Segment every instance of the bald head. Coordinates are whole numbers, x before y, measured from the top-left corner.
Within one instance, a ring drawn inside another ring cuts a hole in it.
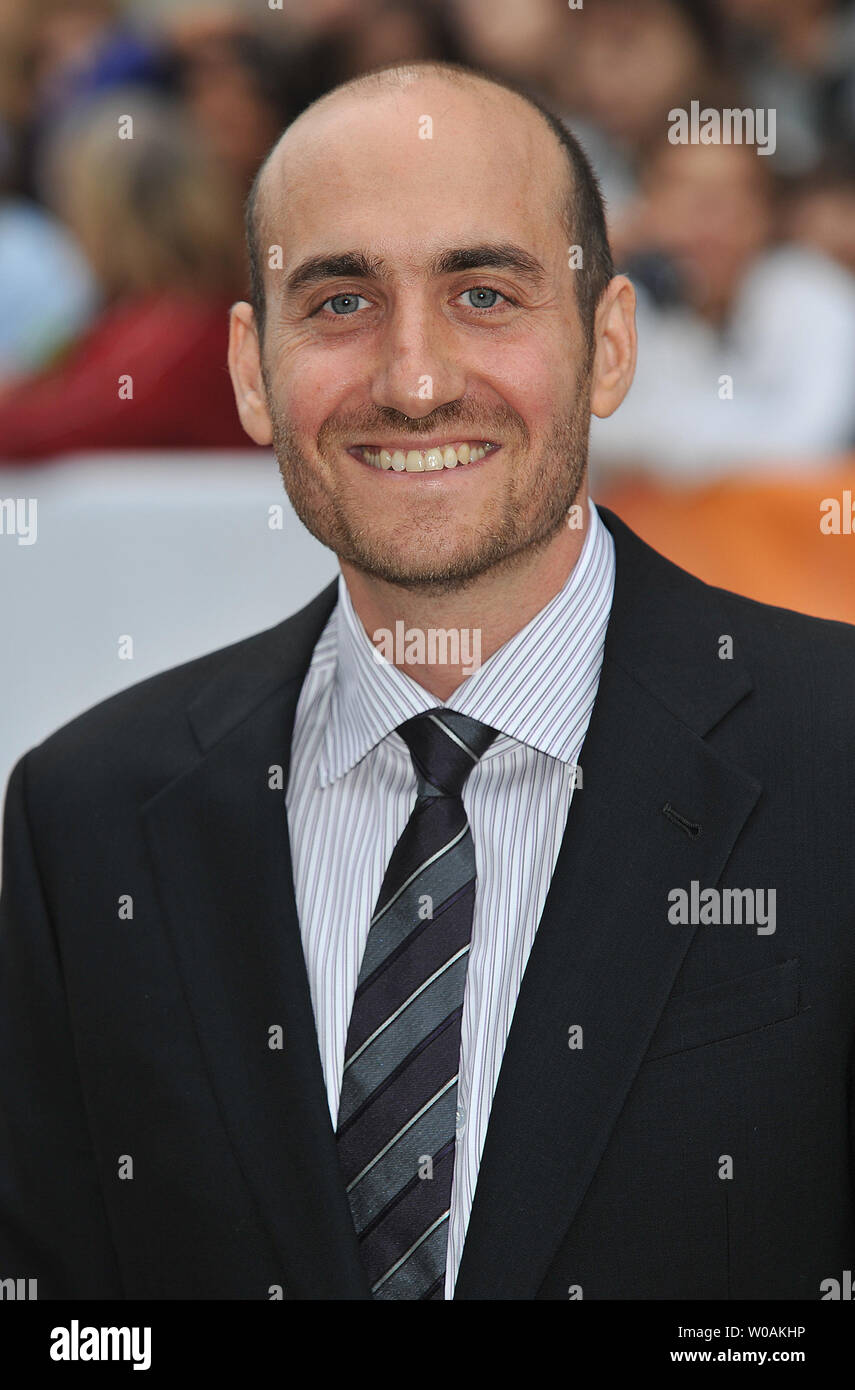
[[[547,215],[559,218],[569,245],[581,247],[581,264],[576,273],[577,304],[586,339],[592,343],[595,308],[614,271],[606,230],[604,208],[596,176],[578,142],[550,111],[512,86],[456,64],[427,62],[387,67],[352,79],[319,98],[288,126],[259,169],[246,204],[246,227],[251,281],[249,290],[260,338],[263,334],[266,314],[264,270],[267,246],[283,241],[273,228],[272,200],[278,194],[277,226],[288,227],[288,196],[293,174],[305,168],[307,162],[352,137],[361,108],[385,100],[384,126],[388,130],[390,151],[400,133],[404,105],[416,103],[421,110],[445,117],[451,109],[456,119],[455,146],[471,131],[473,138],[486,130],[498,154],[510,197],[518,180],[520,197],[541,199]],[[387,168],[377,168],[387,206],[395,205],[394,157],[390,157]]]

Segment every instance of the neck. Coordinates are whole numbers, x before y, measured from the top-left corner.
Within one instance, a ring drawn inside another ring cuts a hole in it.
[[[340,564],[354,610],[371,642],[406,675],[443,703],[482,664],[533,619],[564,586],[581,553],[590,523],[586,483],[575,500],[582,506],[583,529],[574,529],[566,525],[543,547],[520,554],[515,563],[484,574],[454,590],[432,593],[429,585],[422,590],[406,589],[365,573],[344,560]]]

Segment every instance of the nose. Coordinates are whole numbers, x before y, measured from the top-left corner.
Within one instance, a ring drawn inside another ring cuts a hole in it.
[[[372,378],[371,397],[375,405],[392,408],[412,419],[424,418],[441,405],[460,399],[465,392],[466,378],[454,339],[454,327],[444,318],[439,307],[427,302],[418,294],[398,301],[387,318]]]

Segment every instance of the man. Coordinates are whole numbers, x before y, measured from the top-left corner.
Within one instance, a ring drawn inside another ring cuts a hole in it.
[[[521,96],[457,68],[419,66],[372,75],[326,97],[291,126],[262,169],[250,208],[255,304],[233,307],[229,359],[240,419],[257,444],[273,444],[294,509],[340,560],[342,578],[281,626],[140,684],[76,720],[19,762],[8,790],[0,964],[2,1274],[39,1278],[39,1296],[302,1299],[819,1298],[821,1282],[852,1266],[850,1053],[855,1019],[855,879],[850,847],[855,763],[848,721],[855,671],[854,631],[714,591],[665,561],[586,495],[585,448],[589,414],[609,415],[629,388],[635,356],[632,285],[612,272],[596,184],[576,145]]]

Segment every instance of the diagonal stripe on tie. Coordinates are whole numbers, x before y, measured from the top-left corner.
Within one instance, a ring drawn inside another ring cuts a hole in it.
[[[462,886],[454,889],[444,897],[440,897],[440,891],[445,891],[445,882],[436,882],[437,892],[429,895],[434,905],[432,917],[419,920],[416,928],[410,925],[413,919],[418,917],[418,901],[410,902],[409,918],[401,911],[399,919],[397,912],[394,930],[388,937],[386,954],[381,958],[364,958],[364,977],[359,987],[360,993],[364,993],[374,982],[381,969],[388,968],[408,947],[410,934],[423,933],[444,914],[450,911],[472,888],[472,880]]]
[[[426,895],[435,903],[441,903],[465,879],[470,862],[469,829],[465,826],[438,851],[412,871],[393,897],[375,913],[371,925],[379,930],[370,932],[363,960],[366,975],[370,975],[381,962],[385,953],[406,936],[418,914],[419,902]]]
[[[420,860],[421,848],[412,836],[405,840],[403,835],[396,846],[387,874],[391,871],[392,877],[384,882],[384,889],[388,883],[398,885],[385,896],[382,889],[372,920],[372,925],[380,920],[427,868],[439,861],[459,844],[464,844],[468,829],[464,821],[461,825],[455,808],[449,808],[439,799],[426,799],[420,809],[424,809],[435,800],[434,821],[444,812],[448,838],[436,848],[432,848],[428,856]]]
[[[337,1133],[340,1164],[373,1296],[379,1299],[435,1299],[443,1291],[454,1158],[461,1019],[477,877],[474,848],[461,797],[465,779],[494,738],[497,731],[455,712],[441,709],[408,720],[396,730],[408,745],[418,780],[417,802],[389,861],[370,926],[347,1035]]]
[[[415,1046],[422,1042],[437,1024],[447,1018],[462,1001],[465,984],[468,946],[421,988],[403,1013],[397,1013],[393,1022],[400,1020],[400,1026],[385,1028],[377,1032],[373,1039],[346,1068],[343,1076],[342,1093],[346,1092],[345,1116],[357,1105],[363,1105],[391,1071],[402,1063]]]
[[[387,1017],[386,1011],[390,994],[407,1001],[412,998],[463,950],[468,950],[468,923],[471,918],[474,892],[472,880],[454,895],[454,901],[429,920],[418,920],[406,941],[401,942],[365,980],[359,990],[359,1018],[354,1027],[352,1041],[355,1050],[346,1066],[353,1064],[360,1054],[360,1047],[380,1031],[395,1026],[396,1017]]]
[[[366,1210],[373,1197],[375,1204],[378,1195],[387,1201],[389,1193],[397,1190],[390,1185],[388,1179],[382,1182],[366,1182],[367,1177],[373,1179],[378,1175],[378,1164],[388,1174],[399,1170],[402,1161],[407,1162],[406,1151],[415,1144],[428,1145],[428,1152],[433,1138],[442,1122],[443,1112],[448,1109],[449,1100],[455,1100],[455,1096],[451,1094],[451,1088],[456,1086],[457,1077],[456,1072],[387,1142],[380,1151],[376,1153],[348,1185],[347,1190],[350,1195],[358,1188],[362,1188],[352,1200],[363,1201]],[[405,1139],[407,1148],[402,1153]]]
[[[444,1266],[449,1210],[447,1209],[424,1231],[372,1287],[373,1296],[387,1298],[422,1298],[433,1286],[431,1282],[425,1289],[425,1280],[430,1278],[441,1257]],[[396,1278],[398,1282],[390,1288],[389,1281]]]

